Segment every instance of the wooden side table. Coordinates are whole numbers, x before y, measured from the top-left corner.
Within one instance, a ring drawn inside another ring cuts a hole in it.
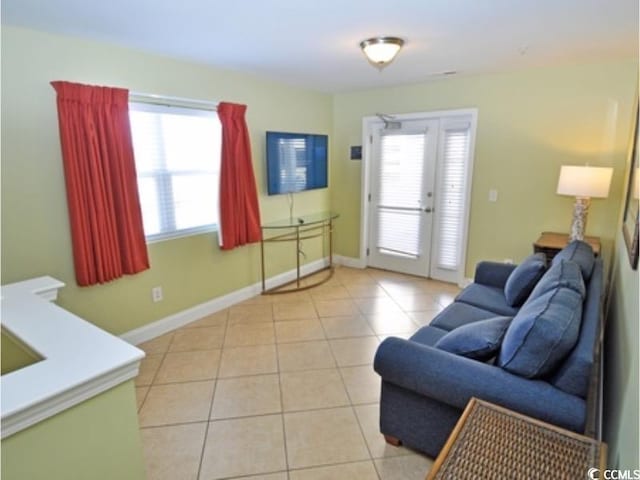
[[[561,479],[587,479],[590,468],[597,468],[604,472],[606,465],[606,444],[593,439],[526,416],[487,402],[472,398],[430,471],[426,480],[448,480]]]
[[[534,253],[545,253],[547,260],[549,263],[561,249],[562,250],[569,242],[569,235],[567,234],[552,232],[542,232],[541,236],[533,244]],[[588,236],[583,240],[592,247],[596,256],[600,256],[601,246],[599,237]]]

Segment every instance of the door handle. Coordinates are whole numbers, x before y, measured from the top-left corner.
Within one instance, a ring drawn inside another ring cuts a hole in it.
[[[430,207],[428,207],[424,209],[424,212],[429,213],[435,212],[434,211],[434,209]]]

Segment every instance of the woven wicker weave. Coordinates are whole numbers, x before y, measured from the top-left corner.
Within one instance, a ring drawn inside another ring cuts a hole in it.
[[[457,437],[441,455],[447,455],[438,470],[432,478],[440,480],[492,480],[547,479],[562,480],[587,479],[587,472],[591,467],[602,468],[601,461],[606,446],[592,439],[545,424],[482,401],[472,400],[468,414],[457,432]]]

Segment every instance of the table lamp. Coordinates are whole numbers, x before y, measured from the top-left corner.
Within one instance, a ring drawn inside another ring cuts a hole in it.
[[[584,234],[586,229],[587,217],[591,198],[607,198],[609,191],[613,169],[608,167],[570,166],[562,165],[557,188],[557,193],[561,195],[568,195],[576,197],[569,240],[584,240]]]

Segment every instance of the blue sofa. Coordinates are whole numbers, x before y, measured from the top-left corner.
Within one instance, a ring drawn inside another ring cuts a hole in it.
[[[531,255],[519,266],[484,261],[477,265],[474,282],[463,290],[429,325],[421,328],[408,340],[391,337],[381,343],[375,356],[374,369],[381,377],[380,429],[389,443],[402,444],[435,457],[440,451],[470,398],[476,397],[577,432],[584,432],[587,421],[591,379],[600,335],[603,286],[603,264],[587,243],[575,241],[557,254],[548,269],[543,254]]]

